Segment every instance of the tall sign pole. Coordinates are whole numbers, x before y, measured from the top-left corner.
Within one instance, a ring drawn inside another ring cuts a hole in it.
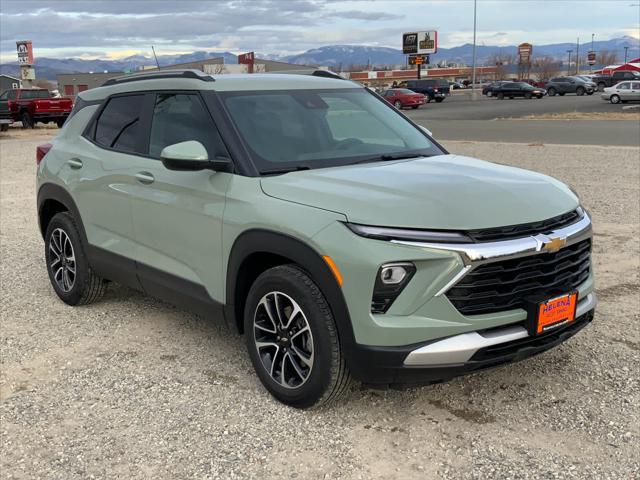
[[[20,76],[22,84],[22,88],[32,88],[32,83],[35,78],[35,71],[33,67],[34,61],[32,45],[31,40],[16,41],[18,62],[20,66]]]
[[[475,88],[476,82],[476,32],[477,10],[477,0],[474,0],[474,18],[473,39],[472,62],[472,100],[476,100],[476,92]]]

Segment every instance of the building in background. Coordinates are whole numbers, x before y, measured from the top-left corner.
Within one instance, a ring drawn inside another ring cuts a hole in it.
[[[8,75],[2,74],[0,76],[0,92],[4,92],[5,90],[12,89],[21,88],[21,83],[20,79]]]
[[[76,95],[81,92],[89,89],[98,87],[111,78],[124,75],[124,72],[108,72],[106,73],[83,73],[61,74],[57,74],[58,90],[61,96],[71,98],[75,98]]]

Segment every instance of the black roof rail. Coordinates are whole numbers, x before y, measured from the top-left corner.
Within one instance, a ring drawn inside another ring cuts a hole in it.
[[[148,72],[144,72],[112,78],[107,80],[102,86],[109,86],[123,83],[127,83],[137,81],[156,79],[177,78],[182,78],[195,79],[207,82],[214,82],[215,80],[212,76],[204,74],[205,73],[198,70],[189,69],[191,70],[159,70]]]
[[[316,69],[311,69],[287,70],[266,72],[268,73],[279,74],[309,75],[312,76],[346,80],[345,78],[334,72],[328,70]]]

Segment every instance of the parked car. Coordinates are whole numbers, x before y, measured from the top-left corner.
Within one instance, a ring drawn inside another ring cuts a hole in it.
[[[452,90],[459,89],[465,89],[466,87],[467,86],[462,83],[458,82],[449,82],[450,89],[454,89]]]
[[[551,79],[546,85],[546,89],[549,96],[553,96],[558,95],[563,96],[568,93],[574,93],[579,96],[586,94],[591,95],[596,91],[597,87],[593,82],[587,82],[578,77],[568,76],[566,77],[556,77]]]
[[[512,99],[516,97],[523,97],[529,99],[533,97],[540,99],[546,94],[545,90],[540,88],[534,87],[524,82],[506,82],[499,85],[492,90],[492,95],[498,99],[503,99],[506,97]]]
[[[501,85],[507,83],[509,83],[509,81],[495,81],[493,82],[488,84],[484,86],[482,90],[482,94],[487,96],[488,97],[492,97],[497,88]]]
[[[33,128],[37,122],[47,123],[54,122],[61,128],[72,109],[73,104],[70,99],[63,98],[53,99],[47,89],[11,89],[4,91],[0,97],[0,105],[5,104],[9,110],[13,121],[21,121],[24,128]]]
[[[601,98],[609,101],[613,104],[621,103],[625,103],[629,101],[640,101],[640,79],[637,81],[629,81],[621,82],[614,86],[605,88],[603,93],[601,94]]]
[[[599,91],[604,91],[604,88],[614,86],[622,81],[629,80],[640,80],[640,72],[636,71],[615,71],[610,75],[593,75],[592,81],[596,84]]]
[[[596,302],[591,262],[592,220],[571,188],[545,175],[449,153],[416,124],[360,85],[338,77],[264,74],[209,76],[193,70],[134,74],[106,81],[105,86],[81,92],[66,126],[51,143],[36,150],[38,222],[43,236],[45,265],[55,294],[70,306],[98,301],[110,279],[218,319],[244,334],[250,360],[261,382],[278,400],[301,409],[335,400],[353,378],[378,386],[435,382],[536,355],[568,339],[592,321]]]
[[[411,91],[411,90],[400,88],[387,89],[382,93],[382,97],[397,108],[400,109],[406,107],[410,107],[413,109],[417,109],[426,102],[425,95]]]
[[[8,102],[1,100],[2,96],[0,96],[0,131],[7,131],[9,127],[13,122],[13,120],[9,106]]]
[[[400,87],[407,88],[417,93],[420,93],[426,96],[427,103],[434,100],[438,103],[442,102],[450,93],[449,83],[446,79],[438,78],[429,79],[409,80],[399,84]]]

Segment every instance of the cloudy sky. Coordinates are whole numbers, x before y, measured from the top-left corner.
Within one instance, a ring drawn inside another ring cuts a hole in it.
[[[58,0],[54,1],[0,0],[0,61],[15,61],[15,40],[33,39],[36,56],[59,57],[118,58],[139,53],[148,55],[152,44],[160,54],[181,53],[199,50],[242,52],[252,50],[263,53],[297,53],[319,46],[333,44],[356,44],[400,48],[401,32],[435,28],[439,30],[440,46],[449,47],[472,42],[473,0],[217,0],[202,1],[182,0]],[[592,33],[603,40],[625,35],[640,36],[640,0],[478,0],[478,43],[489,45],[511,45],[526,41],[536,44],[582,41],[590,41]]]

